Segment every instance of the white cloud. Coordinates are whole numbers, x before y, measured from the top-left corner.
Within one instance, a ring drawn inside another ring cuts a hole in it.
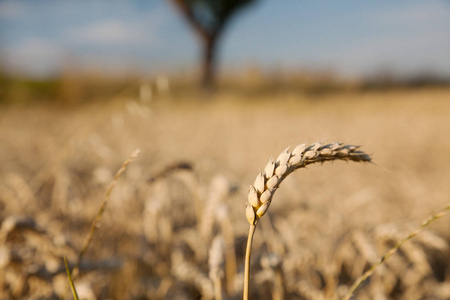
[[[159,7],[151,11],[145,12],[135,13],[133,21],[129,17],[121,16],[117,16],[112,18],[99,20],[73,28],[66,29],[68,33],[67,37],[77,44],[86,44],[100,46],[113,46],[130,44],[134,46],[139,45],[152,46],[156,46],[162,42],[160,31],[167,21],[167,17],[164,11]]]
[[[12,45],[3,48],[6,67],[16,72],[29,74],[37,76],[50,74],[58,71],[67,55],[65,50],[51,41],[37,38],[29,38],[31,39],[24,40]]]
[[[438,73],[450,75],[450,62],[447,58],[450,51],[450,32],[430,32],[429,34],[409,35],[405,35],[400,37],[395,35],[383,35],[376,37],[369,37],[361,40],[355,41],[347,48],[333,51],[334,53],[329,53],[327,59],[337,62],[342,69],[352,74],[361,74],[362,70],[365,74],[387,70],[392,71],[400,75],[404,75],[431,70],[433,70]]]
[[[354,74],[377,72],[381,70],[388,70],[403,75],[432,70],[438,73],[450,75],[450,60],[447,59],[450,52],[450,7],[438,1],[426,1],[409,5],[399,6],[394,9],[381,7],[372,13],[367,22],[371,30],[366,36],[354,39],[347,45],[340,45],[339,49],[328,50],[326,59],[333,61],[343,70]]]
[[[372,16],[371,20],[374,25],[385,27],[386,26],[403,26],[413,27],[417,25],[423,26],[424,25],[428,26],[443,21],[447,21],[450,16],[450,10],[448,6],[441,2],[435,1],[425,1],[412,5],[408,5],[404,7],[397,7],[396,9],[382,10],[375,12]]]
[[[94,65],[117,68],[132,66],[142,67],[151,64],[166,64],[177,51],[171,46],[178,35],[167,35],[174,32],[173,25],[174,20],[179,21],[179,17],[165,1],[152,1],[145,5],[126,0],[101,0],[88,2],[44,0],[37,1],[21,0],[0,0],[0,21],[3,23],[0,36],[1,60],[12,71],[17,70],[22,73],[28,72],[34,75],[44,75],[51,74],[65,67],[71,62],[78,67],[90,66]]]
[[[70,34],[76,41],[82,42],[104,44],[113,44],[138,43],[143,40],[148,38],[140,26],[136,26],[136,24],[128,23],[116,20],[109,20],[92,24],[74,29]]]

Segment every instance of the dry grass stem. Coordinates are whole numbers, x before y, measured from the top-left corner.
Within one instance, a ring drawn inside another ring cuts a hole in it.
[[[79,299],[74,283],[72,277],[68,263],[66,257],[63,257],[64,261],[65,267],[69,282],[72,292],[74,299],[77,300]]]
[[[349,300],[360,286],[374,273],[375,269],[397,252],[404,244],[416,236],[426,227],[438,219],[446,215],[450,209],[450,204],[437,213],[433,215],[426,220],[414,231],[409,234],[397,243],[394,247],[389,250],[382,256],[379,259],[374,265],[362,275],[358,278],[350,288],[342,300]]]
[[[90,232],[89,232],[79,253],[77,261],[72,272],[73,277],[77,276],[79,270],[79,266],[83,256],[88,249],[93,238],[97,230],[100,226],[102,217],[108,201],[113,190],[117,182],[120,177],[125,171],[128,165],[140,154],[140,150],[136,149],[127,160],[125,160],[120,169],[116,173],[113,180],[110,184],[108,188],[104,198],[101,204],[98,212],[92,224]]]

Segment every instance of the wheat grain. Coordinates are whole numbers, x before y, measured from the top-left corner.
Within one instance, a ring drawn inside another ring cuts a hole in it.
[[[249,188],[248,197],[248,205],[246,211],[246,215],[247,219],[251,225],[255,225],[260,218],[267,212],[274,194],[284,179],[295,170],[302,168],[314,163],[337,160],[343,160],[359,162],[371,162],[370,156],[359,150],[359,146],[349,145],[345,145],[341,143],[334,143],[324,144],[321,142],[317,142],[309,146],[303,144],[296,146],[291,153],[287,147],[275,160],[271,158],[265,167],[263,172],[259,173],[255,180],[254,184]]]

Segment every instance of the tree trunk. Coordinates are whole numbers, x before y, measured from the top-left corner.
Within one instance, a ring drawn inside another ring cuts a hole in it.
[[[201,79],[202,87],[206,90],[211,90],[214,88],[216,71],[216,53],[217,35],[215,34],[205,38],[203,41],[203,49],[202,66],[202,70]]]

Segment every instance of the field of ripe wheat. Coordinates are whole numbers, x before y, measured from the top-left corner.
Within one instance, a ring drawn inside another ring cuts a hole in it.
[[[74,107],[40,106],[3,106],[0,112],[0,299],[73,299],[63,261],[65,255],[71,268],[79,261],[79,271],[74,276],[74,284],[81,299],[241,299],[244,282],[244,259],[249,225],[245,215],[248,190],[271,157],[275,159],[286,147],[317,142],[358,145],[372,158],[372,162],[325,162],[300,169],[284,180],[274,196],[270,208],[260,221],[254,238],[251,262],[250,299],[342,299],[352,284],[387,251],[450,202],[450,89],[418,89],[412,90],[307,96],[293,94],[265,96],[250,99],[234,94],[219,94],[208,100],[164,96],[146,104],[134,99],[123,99]],[[450,299],[450,216],[443,216],[401,247],[399,251],[378,267],[373,274],[354,294],[355,299]],[[86,253],[80,255],[103,200],[106,205]],[[124,162],[137,148],[141,151],[119,178],[113,178]],[[110,195],[106,195],[112,181],[115,185]]]

